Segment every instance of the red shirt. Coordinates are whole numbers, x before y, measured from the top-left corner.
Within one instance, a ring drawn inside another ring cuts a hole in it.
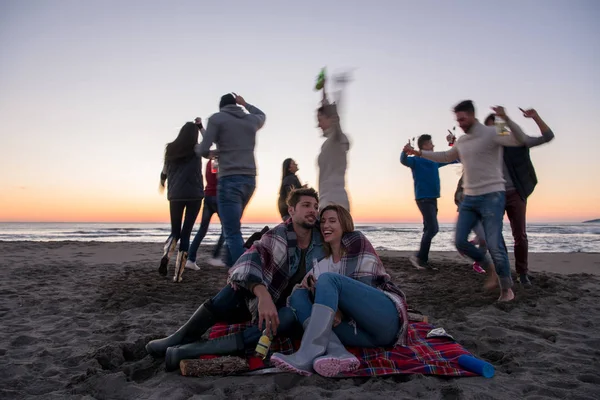
[[[206,166],[205,176],[206,178],[206,185],[204,191],[206,197],[211,196],[217,196],[217,179],[216,174],[212,172],[212,160],[209,160]]]

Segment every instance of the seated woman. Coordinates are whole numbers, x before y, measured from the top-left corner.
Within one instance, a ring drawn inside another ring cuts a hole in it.
[[[310,375],[313,369],[322,376],[332,376],[358,368],[359,362],[353,355],[346,351],[344,345],[360,347],[383,347],[406,344],[408,324],[407,307],[405,297],[401,290],[392,283],[372,245],[362,233],[355,231],[351,214],[341,205],[329,205],[320,212],[320,227],[324,242],[325,258],[315,265],[300,287],[296,288],[288,300],[289,306],[295,310],[298,320],[305,327],[299,351],[291,355],[273,354],[270,361],[277,367],[304,375]]]

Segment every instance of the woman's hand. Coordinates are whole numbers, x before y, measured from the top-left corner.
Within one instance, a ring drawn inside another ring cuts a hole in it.
[[[333,327],[337,327],[342,321],[343,320],[343,316],[342,312],[338,309],[335,314],[333,323]]]
[[[315,288],[316,282],[314,275],[310,273],[306,275],[301,283],[301,287],[308,290],[314,295]]]

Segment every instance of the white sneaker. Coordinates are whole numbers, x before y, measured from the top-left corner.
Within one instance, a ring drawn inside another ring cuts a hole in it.
[[[207,262],[209,265],[217,267],[224,267],[225,265],[223,261],[221,259],[217,258],[210,258]]]
[[[186,263],[185,268],[193,270],[198,271],[201,269],[194,261],[187,260]]]

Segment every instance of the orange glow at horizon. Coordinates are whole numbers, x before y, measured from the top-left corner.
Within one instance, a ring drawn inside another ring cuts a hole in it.
[[[69,192],[59,191],[45,194],[43,199],[25,190],[9,191],[9,196],[0,198],[0,222],[96,222],[119,223],[168,223],[169,219],[168,202],[164,198],[156,196],[144,201],[132,197],[114,198],[105,194],[91,193],[75,196]],[[357,223],[421,223],[421,217],[414,201],[404,198],[393,201],[388,198],[355,197],[352,202],[352,215]],[[528,218],[529,222],[544,221],[563,221],[567,222],[598,218],[596,201],[593,197],[585,201],[579,199],[578,208],[569,207],[568,202],[560,201],[551,202],[543,201],[540,195],[528,203]],[[243,219],[243,223],[272,223],[280,220],[274,201],[268,201],[253,199],[247,209]],[[457,215],[456,206],[446,197],[439,200],[439,219],[441,223],[451,223],[456,221]],[[216,214],[211,222],[219,223]]]

